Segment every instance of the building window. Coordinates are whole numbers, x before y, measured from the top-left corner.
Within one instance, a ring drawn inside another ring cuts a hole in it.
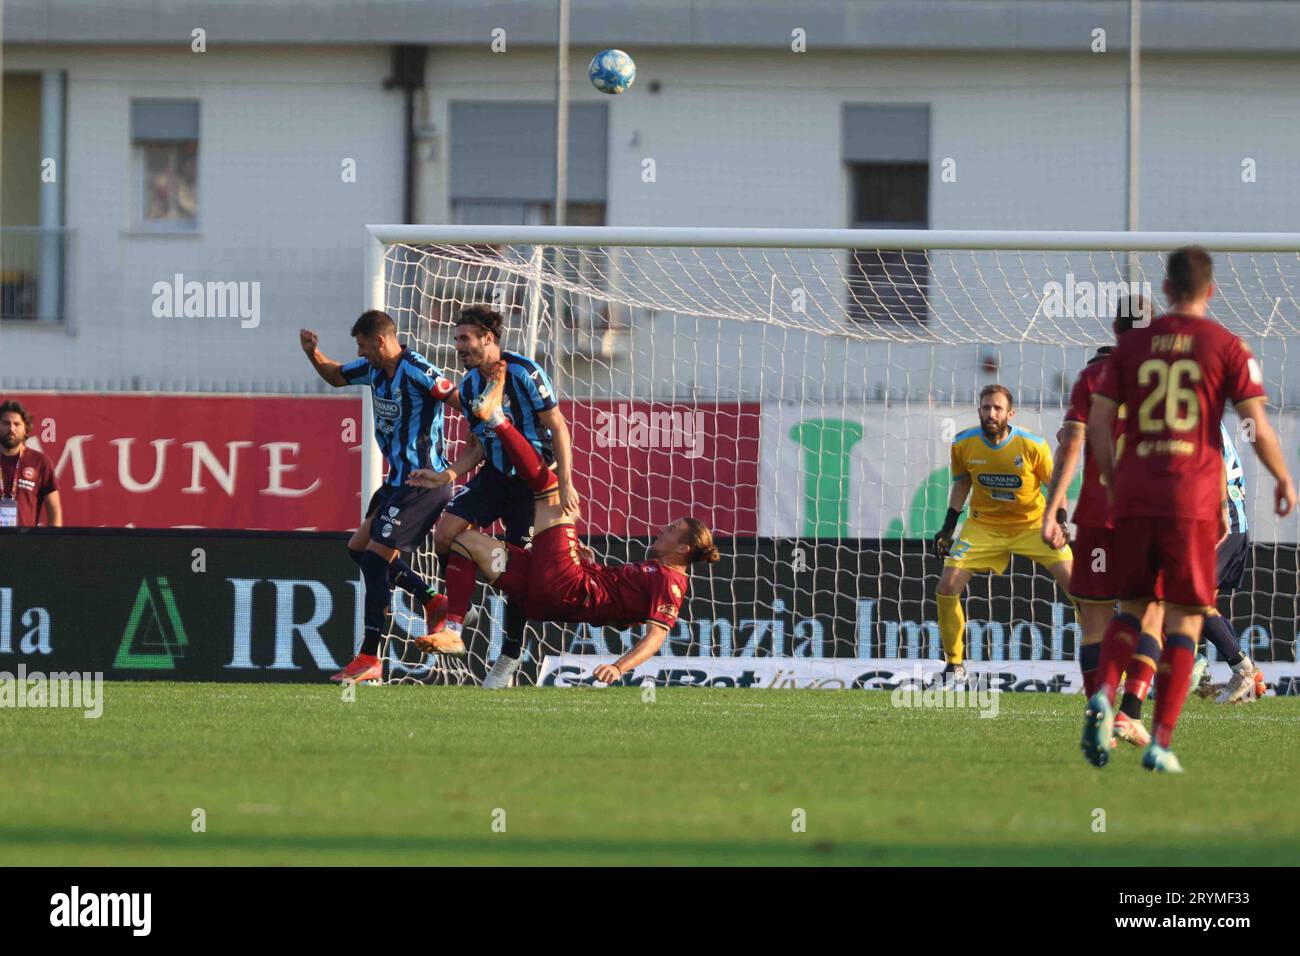
[[[554,202],[538,201],[534,202],[477,200],[452,200],[453,221],[457,224],[492,225],[554,225]],[[547,268],[560,270],[569,282],[588,288],[604,289],[609,271],[609,251],[601,247],[566,247],[555,253]],[[564,325],[574,327],[603,327],[609,324],[604,304],[587,296],[571,296],[566,292],[556,299],[555,308],[561,310]],[[602,226],[606,224],[606,203],[600,202],[566,202],[566,224],[572,226]],[[522,311],[524,306],[524,286],[516,284],[497,291],[499,304],[508,310]],[[494,254],[508,255],[508,251],[499,249]],[[527,252],[532,247],[520,247]]]
[[[160,222],[197,223],[197,140],[170,143],[148,143],[143,146],[144,183],[143,196],[143,218],[145,222]]]
[[[880,104],[846,104],[843,111],[842,154],[849,176],[850,226],[861,229],[929,229],[929,106],[920,105]],[[911,323],[927,321],[928,255],[924,250],[861,249],[850,252],[847,267],[846,310],[852,321],[878,323]]]
[[[848,312],[854,321],[883,322],[925,322],[927,315],[928,256],[924,250],[871,250],[852,250],[848,283]],[[925,229],[928,223],[928,165],[923,163],[856,163],[850,165],[854,228],[891,229]]]
[[[140,183],[139,220],[145,228],[192,230],[198,225],[198,176],[199,104],[193,100],[133,100],[131,104],[132,116],[132,137]]]
[[[456,224],[493,225],[554,225],[553,203],[546,201],[483,200],[479,199],[464,200],[452,199],[452,219]],[[566,225],[605,225],[605,202],[566,202]]]

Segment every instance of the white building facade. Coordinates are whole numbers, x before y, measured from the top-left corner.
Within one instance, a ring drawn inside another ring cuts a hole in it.
[[[11,0],[5,7],[4,275],[9,292],[0,326],[0,387],[229,391],[315,391],[322,387],[299,356],[297,328],[318,328],[328,354],[351,357],[347,328],[364,305],[364,223],[413,221],[535,223],[551,221],[554,66],[552,4],[528,1],[503,10],[464,2],[350,4],[325,0],[305,15],[297,4],[270,2],[226,14],[196,3],[140,4],[150,16],[105,15],[94,3]],[[703,2],[573,4],[570,222],[627,226],[1119,230],[1126,226],[1126,3],[800,3],[749,5]],[[1147,2],[1144,23],[1139,228],[1180,231],[1300,231],[1300,130],[1292,116],[1300,95],[1300,13],[1291,4]],[[964,338],[916,347],[870,343],[870,329],[846,344],[735,324],[703,328],[689,314],[640,312],[595,363],[548,355],[596,393],[790,398],[790,382],[841,363],[839,393],[864,398],[961,393],[1017,363],[1019,380],[1041,401],[1055,402],[1094,331],[1058,346],[990,348]],[[626,96],[601,96],[584,79],[589,55],[615,42],[637,58],[638,82]],[[1280,307],[1290,323],[1296,257],[1233,260],[1232,269],[1263,270],[1279,302],[1236,305],[1244,325]],[[1010,279],[985,278],[993,307],[1024,314],[1025,281],[1066,277],[1032,267]],[[185,315],[186,282],[202,284],[204,316]],[[1291,371],[1270,369],[1270,381],[1286,400]],[[31,237],[58,234],[54,258]],[[52,267],[61,271],[57,307],[48,291]],[[1285,358],[1284,346],[1260,345],[1266,360]],[[58,153],[54,179],[44,160]]]

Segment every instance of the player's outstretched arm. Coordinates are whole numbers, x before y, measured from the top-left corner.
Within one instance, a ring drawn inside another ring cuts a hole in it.
[[[1236,409],[1243,422],[1253,422],[1253,435],[1249,440],[1258,458],[1275,480],[1274,501],[1276,514],[1284,517],[1295,508],[1296,491],[1292,478],[1287,468],[1277,435],[1267,416],[1265,399],[1261,397],[1246,400],[1236,404]]]
[[[647,622],[644,634],[639,642],[613,664],[600,665],[593,670],[593,677],[598,681],[608,684],[616,683],[621,677],[657,653],[667,636],[668,630],[664,625],[653,622]]]
[[[1062,428],[1054,466],[1047,491],[1047,501],[1042,531],[1042,540],[1050,546],[1060,549],[1066,541],[1060,513],[1064,511],[1069,487],[1074,477],[1084,445],[1086,426],[1079,422],[1069,421]]]
[[[300,329],[300,345],[321,378],[331,385],[337,387],[342,387],[349,384],[342,374],[342,366],[338,363],[331,360],[320,351],[318,335],[314,330]]]

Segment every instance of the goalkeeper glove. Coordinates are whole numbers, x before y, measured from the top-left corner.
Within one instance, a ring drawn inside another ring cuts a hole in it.
[[[946,558],[951,550],[955,528],[960,515],[960,510],[948,508],[943,526],[936,534],[933,540],[933,551],[936,557],[942,560]]]

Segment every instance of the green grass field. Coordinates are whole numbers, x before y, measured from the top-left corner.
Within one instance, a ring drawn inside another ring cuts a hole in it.
[[[1101,772],[1083,763],[1077,747],[1082,699],[1051,694],[1004,694],[996,719],[980,719],[974,710],[897,710],[885,692],[660,688],[651,703],[638,690],[526,689],[491,695],[475,688],[362,687],[348,704],[336,686],[109,683],[102,718],[89,720],[72,710],[0,710],[0,864],[91,864],[943,864],[1076,865],[1293,864],[1300,856],[1300,699],[1269,699],[1235,709],[1189,700],[1175,745],[1188,773],[1157,777],[1140,770],[1137,751],[1124,747]],[[191,832],[193,809],[206,812],[206,833]],[[806,812],[806,833],[791,832],[794,809]],[[1094,808],[1106,811],[1106,833],[1093,832]],[[493,813],[504,809],[506,832],[493,832]]]

